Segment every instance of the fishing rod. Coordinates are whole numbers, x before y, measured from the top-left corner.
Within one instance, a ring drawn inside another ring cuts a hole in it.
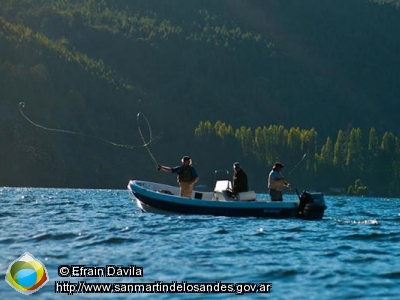
[[[129,149],[133,149],[137,148],[146,147],[146,148],[154,162],[156,160],[148,148],[148,145],[154,141],[150,124],[148,120],[140,111],[137,115],[137,121],[139,133],[142,139],[143,143],[142,145],[134,145],[122,144],[111,141],[97,136],[75,131],[53,128],[46,127],[35,122],[28,118],[23,111],[23,108],[25,108],[25,103],[20,101],[19,106],[19,110],[22,116],[29,122],[34,126],[40,128],[44,130],[81,136],[99,140],[106,143],[116,147],[121,147]],[[139,116],[142,116],[145,121],[146,121],[149,132],[149,139],[150,140],[146,141],[142,133],[139,122]]]
[[[302,162],[305,158],[307,154],[305,153],[299,162],[287,173],[287,176],[289,176]]]
[[[289,176],[302,162],[305,158],[306,157],[306,153],[305,153],[298,163],[289,171],[287,175]],[[284,186],[291,189],[292,188],[291,184],[290,184],[285,180],[283,180],[283,186]],[[295,191],[299,199],[300,199],[300,196],[298,191],[296,187]]]

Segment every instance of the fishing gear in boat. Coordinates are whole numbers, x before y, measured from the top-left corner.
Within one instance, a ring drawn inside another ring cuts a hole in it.
[[[153,160],[155,160],[153,156],[148,148],[148,145],[153,142],[152,130],[149,122],[147,118],[140,111],[137,116],[137,121],[139,133],[142,139],[143,143],[142,145],[134,145],[122,144],[111,141],[97,136],[79,132],[61,129],[53,128],[46,127],[35,122],[28,118],[23,111],[23,108],[25,108],[25,103],[20,101],[19,106],[19,110],[22,116],[34,126],[40,128],[44,130],[56,132],[82,136],[90,138],[99,140],[106,143],[116,147],[121,147],[129,149],[132,149],[144,147],[148,150]],[[139,116],[142,116],[146,122],[149,132],[149,139],[150,140],[146,141],[141,130],[139,122]]]

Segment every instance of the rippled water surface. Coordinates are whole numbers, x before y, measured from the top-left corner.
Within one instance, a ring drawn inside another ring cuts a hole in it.
[[[229,298],[276,299],[400,299],[400,199],[333,197],[325,196],[328,208],[322,221],[285,220],[202,216],[160,215],[141,213],[126,191],[114,190],[0,188],[0,224],[2,231],[0,240],[0,299],[26,299],[33,296],[42,299],[74,298],[121,299],[137,298],[192,299],[209,297],[223,299]],[[247,294],[240,296],[233,294],[140,294],[76,294],[72,296],[54,293],[54,282],[68,280],[74,283],[84,280],[91,282],[132,282],[143,283],[159,281],[167,283],[178,282],[201,283],[272,283],[271,294]],[[50,280],[42,289],[30,296],[25,296],[12,289],[4,280],[9,265],[27,251],[43,263],[48,271]],[[135,265],[143,268],[144,277],[106,278],[63,278],[58,276],[58,265],[106,266],[111,264],[124,266]]]

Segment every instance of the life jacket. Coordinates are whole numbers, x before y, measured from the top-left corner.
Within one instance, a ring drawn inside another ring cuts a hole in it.
[[[193,181],[194,178],[192,176],[192,167],[189,165],[185,168],[182,167],[178,173],[177,180],[179,182],[189,182]]]

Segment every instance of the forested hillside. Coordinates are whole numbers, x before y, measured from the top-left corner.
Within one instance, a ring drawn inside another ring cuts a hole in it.
[[[290,170],[306,152],[308,159],[291,174],[297,188],[313,188],[326,190],[330,187],[342,187],[346,189],[360,179],[365,193],[398,196],[400,184],[396,172],[399,161],[397,114],[400,108],[400,86],[397,82],[400,75],[400,18],[400,1],[368,0],[337,1],[285,0],[254,1],[228,0],[161,1],[149,0],[50,1],[42,0],[0,0],[0,159],[2,163],[0,174],[0,186],[43,186],[99,188],[125,188],[128,179],[137,178],[174,183],[174,177],[155,172],[154,159],[163,164],[177,165],[183,155],[191,155],[200,174],[202,184],[212,185],[214,169],[231,168],[232,161],[241,161],[250,177],[250,186],[264,192],[267,174],[274,160],[284,161]],[[315,138],[314,151],[279,143],[269,143],[261,151],[251,137],[251,152],[239,137],[224,139],[212,131],[222,123],[231,125],[234,137],[236,129],[244,128],[254,136],[258,128],[294,128]],[[328,138],[334,144],[342,131],[347,155],[352,132],[359,132],[360,143],[354,151],[364,158],[362,164],[356,161],[326,162],[325,170],[321,171],[322,148],[326,149]],[[388,151],[386,159],[367,160],[371,128],[376,134],[380,159]],[[383,163],[389,177],[374,179],[374,169]],[[36,127],[22,116],[19,110],[19,102],[25,102],[24,113],[33,121],[46,128]],[[197,134],[205,122],[212,124],[210,134]],[[142,129],[145,140],[152,138],[149,148],[141,147],[144,143],[138,129]],[[117,147],[100,139],[130,145],[134,147]],[[140,111],[149,121],[150,127],[141,117],[138,128],[137,115]],[[335,180],[330,181],[331,168],[335,167]],[[388,148],[385,139],[393,146]]]

